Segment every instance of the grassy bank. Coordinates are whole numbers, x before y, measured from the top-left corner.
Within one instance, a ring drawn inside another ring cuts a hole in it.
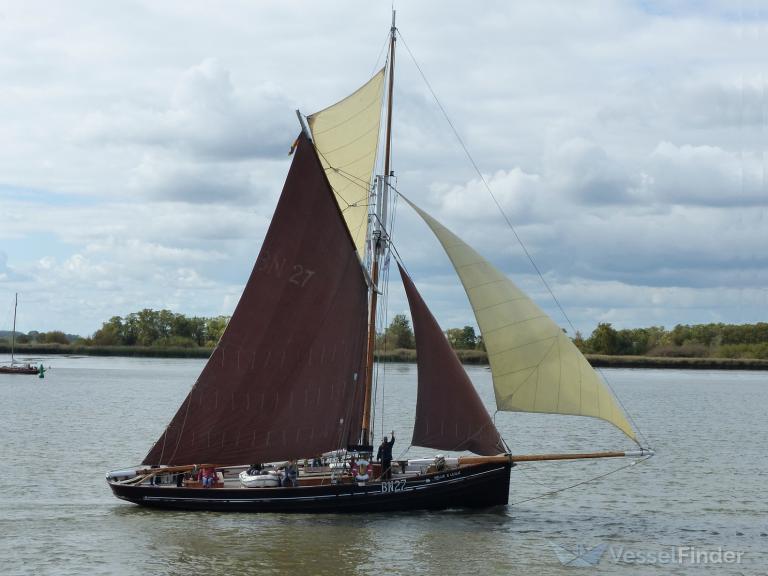
[[[728,370],[768,370],[768,360],[762,359],[735,358],[677,357],[622,356],[598,355],[591,355],[586,356],[591,365],[596,367],[619,368],[646,368]]]
[[[190,348],[127,346],[92,346],[49,344],[22,344],[16,345],[15,354],[18,356],[40,354],[49,354],[101,356],[142,357],[175,358],[208,358],[212,352],[212,348]],[[0,344],[0,353],[10,354],[10,346]]]
[[[592,366],[608,368],[692,369],[723,370],[768,370],[768,360],[760,359],[702,358],[698,357],[690,358],[668,357],[626,356],[596,355],[587,354],[586,357]],[[377,353],[376,359],[383,362],[416,362],[416,350],[404,349],[397,349],[389,351]],[[456,350],[457,355],[464,364],[488,364],[487,354],[481,351],[473,350]]]
[[[642,368],[732,370],[768,370],[768,360],[763,359],[723,358],[700,358],[630,356],[588,355],[587,359],[594,367],[619,368]],[[213,350],[209,348],[180,348],[129,346],[89,346],[50,344],[23,344],[16,347],[17,356],[45,354],[139,357],[175,358],[208,358]],[[416,361],[416,351],[412,349],[396,349],[376,352],[376,360],[382,362],[402,362],[411,363]],[[477,365],[488,364],[487,353],[477,350],[456,350],[457,355],[462,363]],[[0,344],[0,353],[10,354],[10,346]]]
[[[416,362],[416,351],[413,349],[395,349],[384,351],[377,351],[375,355],[377,361],[384,362]],[[456,354],[462,363],[467,364],[488,364],[488,360],[486,352],[478,350],[455,350]]]

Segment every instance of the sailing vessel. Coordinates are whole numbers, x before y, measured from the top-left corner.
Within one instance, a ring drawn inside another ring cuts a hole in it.
[[[186,398],[140,465],[107,473],[107,482],[116,497],[144,506],[188,510],[275,512],[349,512],[486,507],[508,504],[511,469],[515,463],[530,460],[650,455],[649,449],[592,453],[516,456],[508,448],[439,326],[403,266],[399,267],[411,310],[418,357],[418,389],[412,445],[441,451],[470,452],[475,455],[396,460],[386,469],[373,461],[371,406],[378,295],[382,292],[380,273],[389,260],[390,196],[394,193],[390,160],[396,29],[393,14],[387,65],[362,87],[339,103],[307,117],[298,114],[302,129],[292,148],[292,163],[258,258],[225,332]],[[561,329],[502,273],[426,212],[407,200],[433,231],[450,258],[469,297],[488,352],[498,410],[575,414],[607,420],[637,443],[636,434],[608,388]],[[383,108],[385,112],[383,174],[375,177]]]
[[[16,293],[14,307],[13,326],[11,336],[11,359],[10,364],[4,365],[0,365],[0,374],[38,375],[40,370],[36,367],[28,363],[20,363],[15,361],[15,356],[16,322],[18,302],[18,293]]]

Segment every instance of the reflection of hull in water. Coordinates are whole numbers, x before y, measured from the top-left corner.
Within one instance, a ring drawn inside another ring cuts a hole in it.
[[[348,512],[370,512],[420,510],[436,510],[450,508],[481,508],[508,504],[511,463],[490,462],[465,466],[425,475],[364,484],[334,484],[280,488],[202,488],[143,485],[127,485],[110,482],[110,488],[117,497],[143,506],[170,509],[245,512],[318,512],[325,513]]]

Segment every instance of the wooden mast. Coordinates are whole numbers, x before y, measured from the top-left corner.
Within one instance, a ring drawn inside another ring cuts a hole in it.
[[[16,293],[15,296],[14,314],[12,334],[11,353],[11,366],[13,366],[14,362],[15,339],[16,325],[17,308],[18,300],[18,293]]]
[[[362,423],[361,440],[361,445],[370,445],[371,415],[374,355],[376,331],[376,318],[378,295],[379,267],[379,258],[384,248],[384,241],[381,231],[386,223],[381,220],[377,225],[377,230],[374,234],[373,258],[371,266],[371,277],[372,281],[370,302],[366,360],[365,367],[365,384],[364,407]],[[387,104],[387,118],[385,142],[384,175],[384,182],[382,193],[386,196],[389,184],[390,171],[392,114],[396,34],[395,13],[393,9],[390,35],[388,93]]]
[[[385,179],[388,181],[390,174],[391,133],[392,122],[394,74],[395,56],[396,29],[395,22],[395,12],[393,9],[390,43],[390,58],[388,86],[388,95],[387,118],[385,148],[385,160],[384,171]]]

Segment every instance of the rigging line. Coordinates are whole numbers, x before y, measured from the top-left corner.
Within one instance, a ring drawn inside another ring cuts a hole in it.
[[[372,396],[371,419],[372,424],[369,433],[369,441],[372,445],[375,432],[375,420],[377,416],[377,412],[376,408],[378,397],[378,367],[377,365],[374,375],[374,380]]]
[[[390,249],[394,255],[397,262],[402,266],[406,273],[410,276],[410,272],[409,272],[407,267],[399,253],[395,244],[391,240],[390,245],[391,243]]]
[[[168,462],[172,462],[175,457],[182,439],[182,438],[193,397],[193,394],[199,383],[199,378],[198,378],[189,393],[186,399],[186,405],[184,415],[174,448]],[[168,431],[172,423],[172,420],[166,427],[164,434],[163,444],[160,457],[162,459],[165,449]],[[221,342],[221,336],[214,351],[214,354]],[[213,352],[210,356],[213,357]],[[158,462],[160,465],[162,462]]]
[[[384,329],[384,333],[386,333],[386,322],[387,318],[386,305],[386,299],[382,298],[385,304],[378,309],[377,320],[379,327]],[[381,362],[376,362],[375,357],[374,356],[375,370],[375,381],[377,397],[378,400],[379,389],[379,385],[381,381],[380,372],[382,371]],[[385,408],[384,410],[385,403],[383,381],[380,392],[381,394],[381,405],[380,414],[376,414],[380,417],[382,430],[384,426]],[[382,351],[386,353],[386,339],[384,339]],[[371,439],[373,441],[375,429],[371,429]],[[382,273],[381,279],[383,282],[383,275]],[[375,418],[372,418],[372,419],[375,424]]]
[[[315,146],[315,149],[317,153],[325,162],[329,166],[324,170],[332,170],[332,171],[348,181],[351,185],[356,186],[369,193],[372,184],[350,173],[344,171],[343,169],[334,167],[322,152]],[[337,196],[349,207],[357,205],[357,203],[350,204],[332,187],[335,195]]]
[[[188,415],[194,392],[200,383],[200,377],[198,377],[192,387],[186,399],[186,406],[184,416],[172,454],[169,460],[170,462],[174,459],[179,447],[186,424]],[[227,331],[228,324],[220,335],[215,347],[208,362],[210,362],[217,350],[221,350],[222,356],[224,353],[224,348],[222,345],[222,341],[224,336]],[[173,420],[166,426],[164,433],[166,437],[163,442],[163,446],[161,450],[161,459],[165,449],[165,441],[167,437],[167,434]],[[162,462],[158,462],[160,465]],[[152,449],[154,450],[154,445]]]
[[[366,201],[365,203],[360,203],[364,201],[361,199],[362,200],[352,203],[348,203],[348,205],[344,210],[352,208],[367,208],[371,206],[370,202]]]
[[[381,368],[380,362],[376,362],[375,355],[375,350],[376,346],[375,342],[378,334],[374,334],[374,371],[373,375],[374,383],[374,389],[372,413],[371,418],[371,428],[369,431],[369,437],[372,445],[375,435],[375,422],[378,414],[376,408],[379,398],[379,380],[380,382],[379,372]],[[381,301],[385,304],[377,309],[376,319],[377,325],[381,328],[386,319],[386,314],[384,310],[386,303],[386,299],[383,294]],[[383,389],[381,392],[381,418],[383,427],[384,409]],[[382,269],[379,281],[379,285],[373,288],[378,289],[383,286],[384,278],[384,270]],[[386,352],[386,340],[384,346],[384,352]]]
[[[374,357],[373,361],[374,365],[371,376],[372,380],[372,388],[371,411],[369,437],[372,446],[375,436],[375,424],[378,414],[377,407],[379,403],[379,387],[378,389],[380,365],[376,360],[376,341],[378,333],[374,334]],[[375,258],[376,247],[371,240],[372,237],[370,233],[373,226],[374,211],[370,210],[367,222],[368,226],[366,244],[370,246],[369,259],[369,269],[372,269],[372,263]],[[381,308],[376,309],[376,323],[381,329]],[[375,188],[375,184],[369,195],[370,201],[369,206],[374,206]],[[377,290],[378,286],[371,284],[371,290]]]
[[[355,175],[340,168],[333,166],[323,153],[318,150],[318,155],[322,157],[328,165],[328,167],[323,169],[327,172],[331,171],[348,181],[350,185],[356,186],[364,189],[367,191],[370,187],[370,183]]]
[[[394,186],[387,181],[388,185],[395,193],[391,202],[390,214],[389,233],[388,235],[391,242],[394,235],[396,211],[397,206],[398,194],[395,186]],[[395,175],[395,181],[397,178]]]
[[[342,443],[341,437],[338,445],[341,447],[348,446],[350,437],[354,434],[359,434],[359,420],[356,425],[353,417],[353,412],[357,403],[348,403],[345,418],[345,424],[343,430],[343,434],[347,439]],[[355,392],[353,399],[360,392],[358,384],[365,378],[360,378],[361,372],[364,372],[364,366],[360,365],[353,381]],[[365,339],[359,339],[360,348],[357,352],[357,356],[362,359],[365,345]],[[364,335],[367,328],[367,319],[364,314],[360,321],[360,327]],[[359,404],[363,404],[362,398]],[[353,424],[355,427],[353,430]]]
[[[388,307],[389,301],[388,296],[389,284],[391,269],[392,245],[392,239],[394,235],[397,200],[396,193],[390,201],[388,217],[389,223],[382,223],[386,234],[387,239],[386,244],[387,248],[383,260],[383,282],[382,284],[384,293],[382,310],[383,316],[380,326],[386,326],[389,316]],[[386,365],[383,365],[382,371],[383,373],[381,391],[382,404],[380,417],[382,430],[384,430],[385,407],[384,400],[386,377]],[[378,384],[379,374],[378,363],[376,375]],[[387,344],[385,339],[384,345],[386,350]],[[389,179],[387,179],[387,185],[391,187],[389,184]]]
[[[384,424],[384,392],[382,388],[381,392],[381,396],[379,399],[379,383],[381,379],[380,374],[380,370],[382,370],[380,361],[376,361],[374,353],[374,364],[375,368],[373,376],[374,382],[374,386],[373,403],[371,421],[371,428],[369,431],[369,436],[372,442],[375,435],[375,423],[377,416],[380,416],[382,428]],[[377,321],[381,327],[382,322],[381,311],[377,315]],[[381,406],[380,415],[377,409],[380,398]],[[382,352],[386,353],[386,343],[383,346]]]
[[[389,43],[391,31],[388,31],[383,42],[372,71],[369,76],[373,76],[380,68],[379,63],[383,54]],[[384,59],[384,66],[388,65],[389,55]]]
[[[500,439],[504,447],[505,447],[506,453],[511,454],[511,451],[512,452],[510,447],[504,438],[498,430],[498,428],[496,425],[496,417],[499,412],[498,407],[494,412],[492,417],[492,421],[494,426],[499,434]]]
[[[372,445],[375,435],[375,422],[378,415],[377,407],[379,403],[379,379],[380,363],[376,361],[376,341],[378,333],[374,334],[374,368],[372,374],[373,384],[371,414],[369,436]],[[380,330],[382,324],[382,305],[376,311],[376,322]],[[379,280],[379,286],[372,286],[373,291],[379,288],[382,284],[383,278],[383,273]],[[382,406],[382,414],[381,418],[383,419],[383,391],[381,400]],[[377,249],[373,248],[374,252]]]
[[[389,276],[392,270],[391,262],[392,254],[392,237],[395,231],[395,216],[397,204],[397,194],[390,200],[389,219],[389,228],[387,246],[387,253],[384,262],[384,289],[387,295],[384,299],[384,322],[386,323],[389,318]],[[384,377],[382,384],[381,396],[383,401],[386,383],[386,373],[387,369],[385,364],[384,369]],[[384,422],[384,405],[382,402],[381,415],[381,429],[385,431]]]
[[[527,258],[549,293],[571,328],[575,332],[575,328],[541,272],[517,231],[496,197],[491,188],[465,144],[459,133],[436,94],[420,66],[413,55],[399,30],[398,34],[412,59],[423,80],[468,159],[505,221],[523,250]]]
[[[395,194],[392,203],[391,218],[391,224],[389,238],[389,246],[390,252],[394,254],[396,260],[410,276],[408,269],[402,257],[401,257],[393,239],[397,200],[401,195],[398,189],[394,185],[390,184],[389,186]]]
[[[391,226],[387,234],[386,222],[379,222],[383,232],[384,249],[381,256],[381,276],[378,288],[380,288],[382,296],[381,305],[377,311],[377,325],[386,332],[388,316],[388,293],[391,251]],[[374,378],[375,382],[374,405],[374,414],[371,419],[372,425],[371,438],[375,437],[375,421],[378,414],[375,410],[379,397],[379,384],[381,380],[381,401],[380,418],[382,430],[384,429],[385,407],[385,398],[386,366],[381,362],[375,362]],[[374,226],[374,220],[378,221],[377,213],[372,212],[369,216],[369,225]],[[382,342],[382,350],[385,354],[387,350],[386,337]],[[391,222],[394,207],[389,213]],[[372,192],[371,197],[375,196],[375,192]]]
[[[367,207],[369,204],[360,204],[359,201],[353,202],[351,203],[344,198],[341,193],[331,186],[334,193],[345,205],[346,203],[346,208],[363,207]],[[343,174],[338,169],[333,169],[335,173],[339,174],[343,178],[349,181],[352,185],[360,188],[367,191],[370,187],[370,184],[364,187],[362,183],[354,182],[350,176]]]
[[[328,164],[328,168],[325,170],[330,170],[349,181],[351,185],[361,187],[367,192],[371,186],[370,180],[367,181],[347,171],[340,167],[333,166],[324,154],[322,159],[325,159]]]
[[[533,258],[508,216],[504,210],[465,144],[458,131],[446,111],[407,44],[398,28],[397,33],[436,103],[468,159],[500,213],[521,247],[529,261],[574,334],[578,332]],[[603,372],[599,371],[602,378],[640,436],[648,443],[647,437],[638,426],[631,414],[618,396]]]
[[[315,150],[319,157],[323,159],[328,166],[323,168],[326,171],[331,170],[349,181],[351,184],[356,185],[369,191],[371,186],[370,181],[366,181],[346,171],[342,168],[334,166],[326,156],[317,146],[313,139],[312,143]]]
[[[388,319],[388,293],[390,265],[390,252],[387,250],[383,255],[381,281],[380,286],[383,293],[382,298],[383,303],[379,311],[379,326],[385,327]],[[384,376],[381,383],[381,421],[382,431],[384,428],[385,409],[385,404],[384,400],[386,380]],[[377,363],[376,377],[377,381],[377,390],[379,382],[379,365],[384,363]],[[387,351],[387,344],[385,338],[384,345],[384,351]],[[386,375],[386,366],[382,369]]]
[[[615,400],[616,400],[634,428],[646,443],[646,446],[650,448],[650,441],[637,424],[637,423],[620,398],[614,389],[601,367],[596,368],[594,368],[600,375],[603,380],[611,391]],[[641,443],[635,440],[636,444],[642,447]]]
[[[515,506],[520,504],[554,495],[598,480],[606,477],[630,467],[643,463],[650,459],[653,456],[646,456],[645,458],[638,460],[634,460],[627,464],[615,469],[580,482],[544,493],[528,498],[511,503],[510,505]],[[537,484],[541,485],[540,483],[536,482]]]
[[[390,234],[389,245],[391,251],[393,251],[396,260],[410,276],[408,269],[403,259],[400,255],[394,242],[392,238],[393,234]],[[390,189],[395,193],[393,204],[400,196],[403,196],[395,185],[389,184]],[[393,224],[392,226],[394,227],[394,215],[395,211],[393,206],[392,214]]]
[[[312,145],[319,157],[323,159],[328,167],[323,169],[326,171],[331,170],[347,180],[353,185],[357,186],[363,189],[367,192],[370,191],[371,185],[370,181],[364,181],[363,179],[345,171],[341,168],[335,167],[317,146],[312,139]],[[343,198],[341,199],[348,204]]]
[[[352,403],[348,403],[344,415],[344,421],[343,426],[340,427],[337,445],[342,448],[349,445],[349,440],[351,435],[356,432],[353,428],[354,423],[353,418],[354,402]],[[359,381],[359,376],[360,372],[358,372],[357,377],[353,379],[353,385],[356,391],[358,389],[357,385]],[[357,355],[362,356],[362,340],[360,340],[361,346],[361,350],[358,350]]]
[[[544,497],[543,495],[556,492],[559,490],[540,481],[528,473],[540,468],[535,464],[541,464],[541,462],[536,463],[526,463],[534,465],[530,466],[530,470],[524,470],[529,466],[516,466],[516,473],[522,473],[526,478],[526,480],[538,486],[546,491],[546,492],[534,498]],[[562,462],[574,464],[578,462],[574,460],[572,461],[564,461]]]

